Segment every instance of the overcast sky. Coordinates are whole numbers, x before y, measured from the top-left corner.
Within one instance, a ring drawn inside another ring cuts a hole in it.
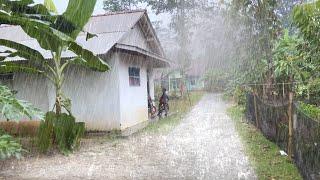
[[[168,24],[170,21],[170,17],[168,14],[156,15],[148,8],[148,14],[152,22],[153,21],[157,21],[162,20],[164,24]],[[63,13],[67,7],[68,3],[68,0],[53,0],[56,6],[59,13]],[[99,14],[104,14],[105,12],[103,9],[103,0],[97,0],[97,3],[95,8],[94,15]],[[44,0],[34,0],[34,2],[39,3],[43,3]],[[146,9],[146,5],[141,5],[141,9]]]
[[[53,0],[57,8],[59,13],[65,12],[64,11],[66,8],[68,4],[68,0]],[[104,12],[103,9],[103,0],[97,0],[96,8],[94,13],[96,14],[100,14]],[[39,3],[43,3],[44,0],[34,0],[34,2]]]

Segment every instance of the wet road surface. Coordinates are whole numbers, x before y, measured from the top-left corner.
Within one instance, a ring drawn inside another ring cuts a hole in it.
[[[88,142],[77,152],[66,157],[62,155],[57,154],[53,156],[34,157],[8,163],[0,173],[0,178],[9,179],[121,179],[206,179],[210,180],[219,179],[256,179],[252,168],[245,153],[232,121],[226,114],[227,105],[218,94],[207,94],[202,99],[173,131],[169,133],[150,133],[144,132],[125,139],[121,139],[111,142],[95,142],[97,141]]]

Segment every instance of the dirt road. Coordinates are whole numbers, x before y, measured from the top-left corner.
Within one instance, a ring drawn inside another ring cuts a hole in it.
[[[49,157],[27,158],[21,161],[15,161],[7,165],[0,173],[5,179],[206,179],[210,180],[215,179],[256,179],[253,171],[244,152],[242,145],[234,127],[233,123],[226,114],[226,109],[227,105],[222,100],[220,95],[211,94],[205,96],[173,131],[167,134],[146,133],[141,133],[125,139],[120,139],[113,142],[89,142],[77,152],[67,157],[60,155],[56,155]]]

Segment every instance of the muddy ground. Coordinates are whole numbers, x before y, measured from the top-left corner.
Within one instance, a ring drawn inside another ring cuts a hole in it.
[[[232,121],[226,114],[227,105],[222,99],[220,95],[212,94],[204,96],[201,100],[184,119],[178,126],[168,133],[161,133],[143,132],[127,138],[118,139],[113,141],[107,141],[91,139],[85,141],[81,149],[67,157],[62,155],[57,154],[50,156],[32,157],[19,161],[8,162],[0,173],[0,178],[7,179],[120,179],[206,179],[210,180],[215,179],[257,179],[244,152],[244,149],[236,132]]]

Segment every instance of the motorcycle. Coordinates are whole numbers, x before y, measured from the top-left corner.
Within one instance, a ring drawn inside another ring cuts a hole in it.
[[[152,119],[153,118],[156,116],[157,109],[155,105],[154,104],[153,100],[152,100],[150,96],[148,99],[148,111]]]
[[[169,111],[169,107],[168,103],[161,103],[161,105],[160,105],[158,114],[159,118],[161,118],[163,113],[164,111],[165,113],[165,117],[167,117]]]

